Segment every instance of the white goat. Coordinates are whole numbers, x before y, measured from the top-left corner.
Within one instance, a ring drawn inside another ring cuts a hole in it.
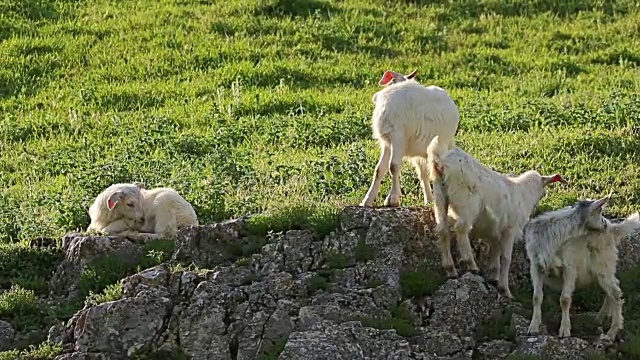
[[[403,158],[410,157],[419,177],[425,205],[434,199],[429,182],[429,172],[426,159],[426,148],[434,135],[440,135],[443,140],[452,140],[457,130],[459,122],[459,113],[457,105],[446,91],[436,86],[424,86],[414,80],[417,69],[406,76],[387,70],[379,82],[385,88],[375,93],[372,98],[375,104],[372,121],[373,137],[377,139],[381,148],[381,154],[374,173],[370,187],[360,205],[371,207],[377,197],[382,180],[390,170],[393,179],[390,191],[384,202],[385,206],[399,206],[401,193],[400,178]]]
[[[175,236],[180,228],[191,225],[198,225],[198,219],[192,206],[172,188],[157,188],[149,190],[144,189],[143,184],[137,182],[129,184],[115,184],[110,186],[97,196],[89,211],[91,222],[88,229],[112,235],[124,236],[141,241]]]
[[[479,272],[468,235],[489,240],[492,249],[491,260],[495,272],[489,281],[497,285],[506,297],[512,298],[508,283],[508,277],[514,241],[521,238],[522,230],[539,201],[546,194],[545,187],[554,182],[567,182],[559,175],[543,176],[533,169],[518,176],[505,175],[492,170],[449,141],[444,144],[440,143],[440,138],[436,135],[428,147],[429,165],[435,198],[434,211],[437,231],[439,235],[439,246],[442,258],[442,265],[448,277],[457,277],[457,273],[450,250],[449,219],[456,222],[453,227],[461,257],[460,262],[465,263],[471,272]]]
[[[543,287],[545,283],[561,292],[560,301],[562,314],[559,337],[569,337],[571,328],[569,314],[574,289],[588,284],[596,280],[606,295],[596,320],[601,323],[607,315],[612,317],[609,331],[602,338],[606,340],[613,340],[623,325],[622,307],[623,303],[619,282],[615,274],[618,260],[617,245],[620,239],[640,230],[640,214],[636,212],[620,223],[613,223],[602,215],[603,208],[610,199],[609,195],[596,201],[582,200],[571,206],[555,211],[545,213],[531,220],[524,228],[524,236],[527,253],[530,263],[530,272],[533,288],[533,313],[531,322],[528,330],[529,334],[538,333],[541,322],[541,304],[543,300]]]

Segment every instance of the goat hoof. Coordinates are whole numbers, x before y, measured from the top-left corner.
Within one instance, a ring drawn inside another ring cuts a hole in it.
[[[613,342],[614,338],[615,340],[615,336],[613,337],[609,334],[601,334],[600,337],[600,341],[608,343]]]
[[[384,202],[384,206],[387,207],[399,207],[399,199],[397,198],[387,197]]]
[[[527,335],[533,336],[538,335],[539,331],[539,329],[537,328],[534,329],[530,327],[529,328],[527,331]]]
[[[453,279],[458,278],[458,274],[456,269],[455,266],[451,265],[445,265],[443,267],[447,277],[447,279]]]
[[[500,292],[499,295],[509,300],[514,300],[514,298],[512,294],[508,293]]]
[[[498,285],[497,287],[499,295],[506,298],[510,300],[513,300],[514,298],[510,291],[503,286],[502,285]]]
[[[571,330],[567,329],[560,328],[558,337],[561,338],[565,338],[570,337],[570,331]]]

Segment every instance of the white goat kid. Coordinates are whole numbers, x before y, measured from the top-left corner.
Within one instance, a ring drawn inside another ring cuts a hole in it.
[[[524,229],[524,236],[527,253],[530,263],[530,274],[533,286],[533,313],[528,332],[533,334],[538,332],[541,321],[541,304],[543,300],[543,285],[546,284],[561,291],[560,301],[562,316],[559,332],[559,337],[569,337],[571,328],[569,313],[574,289],[588,284],[596,280],[606,295],[596,320],[601,323],[607,315],[612,317],[609,331],[602,338],[606,340],[613,340],[623,325],[622,307],[623,303],[619,282],[615,274],[618,260],[617,245],[620,239],[640,230],[640,214],[636,213],[619,223],[613,223],[602,215],[603,208],[610,199],[610,195],[595,201],[582,200],[571,206],[555,211],[545,213],[530,221]]]
[[[111,235],[123,236],[142,241],[175,236],[180,228],[192,225],[198,225],[197,216],[192,206],[172,188],[157,188],[149,190],[144,189],[143,184],[137,182],[129,184],[115,184],[110,186],[97,196],[94,202],[89,209],[89,213],[91,220],[88,230],[94,230]]]
[[[409,156],[419,177],[425,205],[434,200],[429,181],[429,171],[426,159],[426,148],[434,135],[440,135],[443,140],[452,140],[457,130],[460,116],[457,105],[446,91],[436,86],[426,87],[415,81],[416,70],[405,76],[387,69],[378,84],[386,87],[373,95],[372,99],[375,104],[372,120],[373,137],[378,140],[381,150],[381,154],[375,170],[371,184],[360,206],[373,206],[383,179],[390,170],[393,179],[390,191],[384,202],[385,206],[399,206],[401,193],[400,178],[403,159]]]
[[[522,230],[539,201],[546,193],[545,186],[555,182],[567,183],[560,175],[543,176],[533,169],[518,176],[501,174],[489,168],[458,147],[447,141],[443,145],[437,135],[428,147],[429,164],[435,199],[434,212],[443,267],[448,277],[457,277],[457,271],[452,258],[450,247],[449,220],[454,221],[453,229],[460,254],[460,262],[465,263],[469,271],[479,272],[468,235],[487,240],[491,246],[491,261],[494,272],[489,281],[497,286],[506,297],[512,298],[508,283],[508,278],[514,241],[521,238]]]

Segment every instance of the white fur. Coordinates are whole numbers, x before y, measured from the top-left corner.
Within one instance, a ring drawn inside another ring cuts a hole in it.
[[[429,171],[426,160],[426,148],[433,137],[439,135],[444,141],[453,139],[459,125],[459,112],[457,106],[449,94],[441,88],[436,86],[424,86],[412,79],[401,78],[399,82],[395,82],[374,94],[372,99],[375,103],[372,121],[373,137],[378,140],[381,148],[381,155],[377,164],[369,190],[360,205],[372,207],[377,196],[382,180],[390,170],[393,179],[390,191],[384,202],[385,206],[398,206],[401,194],[400,179],[403,158],[407,157],[411,159],[416,169],[421,185],[425,205],[434,198],[429,183]]]
[[[442,257],[442,265],[449,277],[456,277],[457,273],[450,250],[449,227],[447,223],[450,219],[455,222],[453,227],[461,257],[461,262],[466,262],[470,271],[479,272],[468,235],[489,240],[492,250],[492,263],[495,271],[493,279],[506,297],[512,297],[508,284],[508,277],[514,241],[521,238],[522,230],[539,201],[545,194],[545,186],[552,181],[553,177],[539,175],[538,171],[530,170],[518,176],[501,174],[487,167],[445,138],[445,144],[440,142],[440,138],[436,136],[428,147],[429,167],[435,195],[434,213],[440,238],[439,245]]]
[[[131,184],[116,184],[112,185],[99,194],[89,209],[89,213],[91,220],[88,230],[94,230],[111,235],[126,236],[136,240],[143,240],[170,237],[176,236],[179,229],[186,226],[198,225],[198,219],[192,206],[172,188],[158,188],[146,190],[140,182]],[[115,194],[121,194],[114,208],[110,210],[107,205],[108,201]]]
[[[618,255],[617,245],[621,239],[640,230],[640,214],[635,213],[620,223],[614,224],[605,219],[607,227],[600,231],[589,231],[585,234],[564,239],[559,234],[552,239],[542,236],[537,237],[533,234],[527,234],[527,254],[530,261],[530,272],[534,291],[533,298],[533,316],[528,330],[530,334],[538,333],[541,322],[541,306],[543,299],[543,283],[561,291],[560,301],[562,316],[559,332],[560,337],[569,337],[571,327],[569,315],[573,292],[576,287],[582,287],[596,280],[606,295],[602,306],[596,318],[596,322],[602,322],[606,316],[611,316],[610,330],[602,337],[607,340],[613,340],[623,325],[622,307],[623,303],[622,294],[616,274]],[[554,245],[553,251],[548,251],[549,243]]]

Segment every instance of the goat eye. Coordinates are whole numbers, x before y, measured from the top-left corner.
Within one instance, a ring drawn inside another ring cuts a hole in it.
[[[133,208],[133,204],[132,203],[128,203],[130,204],[127,204],[127,206]]]

